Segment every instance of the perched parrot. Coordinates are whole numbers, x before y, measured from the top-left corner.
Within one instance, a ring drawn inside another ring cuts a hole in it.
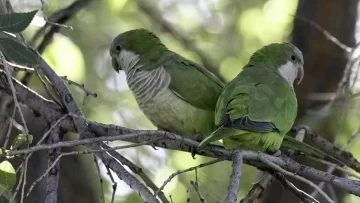
[[[239,74],[230,82],[225,87],[217,102],[215,113],[215,121],[217,128],[211,135],[207,137],[197,147],[201,147],[209,143],[222,139],[224,147],[228,149],[232,149],[239,148],[274,153],[280,149],[289,149],[312,156],[338,162],[321,151],[316,149],[289,136],[285,136],[294,124],[297,114],[297,101],[293,86],[294,81],[299,84],[302,80],[304,75],[304,71],[303,67],[304,61],[301,51],[296,47],[289,43],[275,43],[264,47],[255,52],[251,57],[249,62]]]
[[[112,58],[112,67],[118,72],[121,70],[125,71],[127,82],[130,89],[134,95],[138,105],[148,119],[159,129],[175,133],[185,137],[192,138],[196,135],[202,139],[216,129],[214,119],[214,114],[217,100],[223,89],[224,85],[218,78],[201,66],[171,51],[151,32],[145,29],[135,29],[123,33],[117,36],[113,41],[110,48],[110,55]]]

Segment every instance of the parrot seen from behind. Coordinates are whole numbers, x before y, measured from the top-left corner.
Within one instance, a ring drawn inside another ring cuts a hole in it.
[[[202,141],[198,147],[201,147],[209,143],[222,139],[224,147],[228,149],[233,149],[237,148],[274,153],[280,149],[291,149],[306,154],[320,158],[335,160],[321,151],[314,148],[291,137],[286,135],[293,125],[297,115],[297,101],[293,85],[295,81],[298,85],[303,78],[304,74],[303,64],[304,64],[303,56],[300,50],[290,43],[273,43],[262,48],[255,52],[251,57],[249,62],[237,76],[230,82],[225,87],[218,100],[215,112],[215,121],[217,128],[213,133]]]
[[[156,35],[145,29],[135,29],[123,33],[117,36],[113,41],[110,47],[110,55],[112,58],[112,66],[118,72],[121,70],[125,71],[127,83],[130,89],[134,95],[138,105],[148,119],[159,129],[175,133],[185,137],[192,138],[196,135],[200,135],[202,139],[216,129],[214,119],[214,113],[217,100],[223,89],[224,85],[218,78],[201,66],[169,50],[160,40]]]

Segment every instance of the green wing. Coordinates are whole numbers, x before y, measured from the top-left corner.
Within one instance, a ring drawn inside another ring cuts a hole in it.
[[[197,108],[214,111],[216,104],[218,98],[222,91],[224,86],[222,82],[215,76],[204,68],[176,54],[169,56],[164,65],[165,70],[170,74],[171,78],[171,82],[169,88],[177,95],[182,99],[186,101]]]
[[[296,118],[297,108],[296,96],[293,90],[281,76],[275,72],[266,68],[255,67],[251,67],[243,70],[225,89],[219,101],[216,111],[216,124],[219,126],[229,127],[256,132],[270,132],[276,130],[280,132],[288,131]]]

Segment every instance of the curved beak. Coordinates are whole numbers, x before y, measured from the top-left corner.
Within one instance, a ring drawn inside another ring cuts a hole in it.
[[[297,84],[300,84],[303,79],[304,75],[304,69],[302,65],[298,70],[297,76],[296,79]]]
[[[112,58],[111,62],[114,69],[118,74],[121,69],[120,65],[119,64],[116,59],[117,58],[112,57]]]

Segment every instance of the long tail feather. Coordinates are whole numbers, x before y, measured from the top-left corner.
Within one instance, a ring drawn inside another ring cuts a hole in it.
[[[293,150],[295,153],[302,154],[316,158],[325,160],[336,164],[340,166],[344,166],[346,164],[344,164],[339,160],[334,157],[327,154],[305,143],[301,142],[290,136],[286,135],[284,138],[284,139],[280,148],[280,150]]]
[[[202,141],[198,146],[198,148],[202,147],[208,144],[216,141],[236,134],[236,130],[231,128],[228,128],[221,126]]]

